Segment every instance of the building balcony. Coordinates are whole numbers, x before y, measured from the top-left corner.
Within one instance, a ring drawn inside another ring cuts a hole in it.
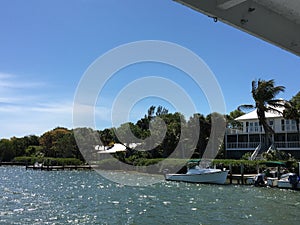
[[[226,150],[255,150],[255,148],[261,143],[259,142],[230,142],[226,144]],[[274,145],[276,149],[281,150],[300,150],[300,141],[291,141],[289,142],[275,142]]]
[[[291,142],[275,142],[275,147],[280,150],[291,149],[300,149],[300,142],[298,141],[295,141]]]
[[[237,142],[233,143],[227,143],[226,145],[226,149],[229,150],[253,150],[261,143],[259,142],[240,142],[236,143]]]
[[[264,130],[262,126],[247,126],[249,127],[241,128],[228,128],[226,129],[226,133],[227,135],[236,134],[263,134],[264,132]],[[298,132],[297,127],[296,125],[286,125],[277,127],[271,126],[271,127],[275,132],[276,133],[294,133]]]

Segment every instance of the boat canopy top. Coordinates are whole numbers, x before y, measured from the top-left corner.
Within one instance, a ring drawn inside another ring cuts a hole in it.
[[[278,161],[265,161],[267,162],[263,162],[259,164],[266,165],[268,167],[278,167],[279,166],[286,167],[286,163]]]
[[[191,159],[187,162],[190,163],[198,163],[202,160],[200,159]]]

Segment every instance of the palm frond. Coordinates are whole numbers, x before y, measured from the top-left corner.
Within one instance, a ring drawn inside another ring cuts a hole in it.
[[[273,91],[274,95],[274,97],[280,93],[280,92],[284,92],[285,91],[285,87],[283,86],[278,86],[274,87],[272,91]]]
[[[285,107],[286,101],[281,99],[273,99],[268,101],[267,100],[267,104],[273,107],[276,107],[281,108]]]
[[[270,106],[269,105],[266,109],[267,112],[271,112],[276,114],[281,115],[283,114],[283,111],[279,110],[276,108]]]
[[[248,110],[254,109],[256,107],[254,105],[246,104],[242,105],[241,105],[237,108],[239,111]]]

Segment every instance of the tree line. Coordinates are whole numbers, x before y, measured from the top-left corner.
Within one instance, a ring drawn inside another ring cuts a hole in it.
[[[197,137],[193,138],[198,140],[192,156],[199,158],[203,153],[207,144],[210,135],[211,123],[211,114],[207,116],[200,114],[195,114],[187,120],[180,112],[169,113],[167,109],[160,106],[151,106],[146,115],[135,123],[130,122],[123,124],[116,128],[110,128],[95,131],[90,128],[83,128],[69,129],[62,127],[58,127],[52,130],[46,132],[40,136],[32,135],[21,137],[13,137],[9,139],[0,139],[0,161],[7,162],[14,160],[14,158],[22,156],[32,157],[75,158],[84,161],[82,154],[78,147],[76,140],[75,133],[78,134],[88,132],[96,133],[101,141],[100,145],[110,146],[116,143],[124,142],[125,139],[127,143],[134,143],[137,139],[142,140],[142,144],[138,150],[128,149],[126,157],[134,160],[134,158],[165,158],[169,156],[179,144],[180,136],[183,130],[188,133],[197,120],[200,127],[200,131]],[[160,118],[165,124],[166,128],[163,140],[155,145],[153,136],[159,135],[159,129],[151,130],[152,123],[157,123],[156,118]],[[189,147],[189,141],[185,139],[185,145],[180,146],[182,152]],[[96,153],[95,146],[88,146],[87,152]],[[129,129],[133,134],[134,139],[128,138]],[[86,140],[81,141],[88,143],[97,143]],[[149,151],[147,151],[152,145],[156,146]],[[196,135],[192,133],[187,135],[192,137]]]
[[[245,114],[239,108],[224,116],[217,113],[213,113],[206,116],[199,113],[193,115],[187,119],[179,112],[171,113],[165,108],[161,106],[151,106],[143,118],[139,119],[136,123],[130,122],[123,124],[116,128],[110,128],[95,131],[90,128],[83,128],[69,129],[62,127],[58,127],[52,130],[46,132],[40,136],[32,135],[26,136],[19,138],[15,137],[0,140],[0,161],[7,162],[12,161],[17,157],[24,156],[31,157],[74,158],[85,162],[82,151],[88,151],[92,154],[96,153],[94,144],[109,146],[118,143],[134,143],[138,140],[144,140],[138,150],[130,149],[125,153],[116,154],[117,157],[130,163],[139,158],[165,158],[169,156],[173,153],[174,149],[179,148],[178,154],[184,154],[185,151],[191,150],[192,158],[201,158],[206,148],[211,134],[212,122],[212,117],[223,118],[227,127],[234,128],[240,128],[241,124],[233,119]],[[298,129],[300,113],[300,92],[289,101],[275,100],[275,96],[280,92],[284,90],[283,86],[276,87],[273,80],[268,81],[260,80],[257,82],[252,82],[252,94],[255,101],[254,105],[243,105],[243,108],[257,108],[259,113],[258,117],[261,125],[265,128],[267,135],[272,131],[267,127],[266,119],[264,113],[271,110],[276,110],[276,106],[284,104],[285,109],[282,115],[286,118],[296,120]],[[90,131],[100,139],[102,143],[96,143],[85,138],[75,137],[75,134],[82,134]],[[224,146],[221,146],[217,158],[225,158]],[[159,127],[165,128],[165,136],[162,140],[157,141],[161,131]],[[76,140],[85,143],[87,148],[79,150]],[[186,139],[179,143],[182,133],[191,138]],[[195,132],[195,123],[200,128],[199,133]],[[165,125],[160,127],[160,121],[164,121]],[[157,128],[151,130],[151,126]],[[127,135],[132,132],[133,136]],[[197,143],[192,142],[198,139]],[[89,143],[94,143],[93,147]]]

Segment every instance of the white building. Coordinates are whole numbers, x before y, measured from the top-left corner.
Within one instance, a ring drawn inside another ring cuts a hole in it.
[[[235,119],[241,123],[241,128],[237,129],[227,128],[225,138],[225,146],[228,159],[229,158],[239,158],[243,155],[248,152],[254,152],[259,146],[262,141],[263,143],[264,134],[264,130],[262,126],[260,126],[257,115],[256,110],[251,112],[237,118]],[[274,131],[275,134],[271,136],[272,140],[273,146],[267,146],[267,148],[271,147],[291,153],[294,157],[300,158],[300,139],[299,134],[295,120],[287,120],[283,118],[281,114],[277,113],[268,112],[266,115],[267,121]]]

